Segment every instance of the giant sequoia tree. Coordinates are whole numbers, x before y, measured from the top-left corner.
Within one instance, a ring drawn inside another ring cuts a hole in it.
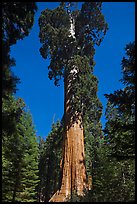
[[[56,9],[52,10],[47,9],[42,12],[39,19],[40,33],[39,35],[42,46],[39,51],[44,59],[50,56],[49,75],[49,79],[54,79],[55,85],[59,85],[59,81],[61,77],[64,77],[64,90],[65,94],[64,105],[64,127],[62,169],[62,179],[59,190],[54,194],[50,201],[63,201],[75,194],[83,196],[85,191],[88,189],[85,164],[84,141],[84,121],[90,120],[91,115],[95,116],[95,111],[97,111],[97,117],[96,121],[98,124],[101,113],[101,105],[96,95],[97,89],[97,80],[93,73],[94,62],[93,59],[95,52],[94,46],[100,44],[103,38],[106,33],[107,27],[104,17],[101,12],[102,4],[99,2],[93,2],[91,3],[87,2],[82,4],[82,6],[80,10],[74,8],[72,3],[61,3]],[[88,112],[89,112],[92,106],[93,113],[89,116]],[[90,95],[87,90],[88,89],[90,90]],[[96,128],[97,124],[95,124]]]

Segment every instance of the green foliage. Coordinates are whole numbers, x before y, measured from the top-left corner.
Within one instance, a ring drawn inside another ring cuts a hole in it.
[[[93,45],[95,44],[100,45],[108,28],[108,26],[106,22],[105,21],[103,14],[101,13],[102,7],[102,3],[100,2],[86,2],[82,4],[82,6],[81,10],[79,13],[76,19],[76,36],[78,43],[78,47],[79,45],[82,50],[82,54],[87,55],[85,56],[89,57],[93,56]]]
[[[7,98],[8,98],[8,94],[15,93],[17,89],[16,86],[16,84],[20,82],[18,77],[15,76],[11,68],[14,66],[15,66],[15,60],[14,58],[10,58],[10,48],[7,44],[7,43],[2,42],[2,97]]]
[[[16,44],[17,40],[23,39],[26,35],[27,37],[33,25],[34,21],[34,15],[37,9],[35,2],[2,2],[2,87],[3,85],[2,94],[3,97],[7,97],[8,94],[17,92],[16,91],[16,85],[19,81],[19,78],[15,76],[11,70],[11,66],[15,66],[15,61],[14,59],[10,57],[10,46],[14,44]]]
[[[92,155],[89,156],[88,160],[93,162],[92,163],[92,167],[90,166],[91,167],[87,170],[88,176],[92,174],[92,189],[87,192],[86,193],[84,197],[80,197],[76,195],[72,196],[72,197],[69,202],[121,202],[134,201],[135,199],[135,161],[127,159],[126,161],[117,161],[117,159],[111,157],[110,154],[110,150],[108,145],[104,144],[104,140],[103,138],[101,143],[100,141],[100,145],[93,147],[94,143],[90,146],[91,150],[94,148],[94,151],[92,151]],[[86,168],[88,165],[90,164],[86,164]]]
[[[127,44],[125,48],[126,54],[126,55],[128,58],[123,57],[121,64],[122,66],[123,79],[120,80],[129,87],[130,87],[130,92],[133,92],[134,91],[135,81],[135,42],[133,42],[128,44]],[[133,89],[132,91],[132,87],[133,85]]]
[[[121,80],[125,85],[124,89],[115,91],[113,94],[105,94],[108,99],[108,103],[106,113],[107,122],[106,125],[105,132],[107,136],[110,143],[112,150],[112,154],[116,157],[125,158],[133,157],[134,159],[135,151],[135,44],[134,42],[129,44],[128,44],[125,49],[126,49],[127,58],[123,58],[121,63],[122,67],[123,78]]]
[[[107,25],[103,16],[101,13],[101,3],[98,2],[94,3],[83,3],[81,11],[73,11],[72,14],[75,20],[75,28],[76,32],[75,39],[71,36],[69,31],[71,24],[70,17],[65,8],[65,4],[60,4],[60,6],[53,10],[45,9],[41,14],[39,21],[40,31],[39,36],[41,44],[42,42],[42,47],[40,48],[40,52],[43,58],[50,56],[51,60],[48,68],[49,70],[49,78],[54,79],[55,85],[58,85],[58,81],[62,76],[65,77],[68,68],[68,64],[71,59],[75,58],[75,55],[84,56],[89,57],[89,63],[93,65],[94,48],[94,44],[98,44],[102,41],[107,29]],[[93,20],[90,19],[95,19],[95,21],[92,25]],[[84,71],[84,67],[80,68]],[[88,34],[87,31],[87,25],[88,27]],[[72,67],[69,69],[72,70]]]
[[[19,120],[21,116],[24,111],[23,109],[25,106],[25,105],[24,101],[20,98],[19,97],[16,101],[14,97],[15,96],[9,95],[8,96],[8,100],[4,98],[2,98],[2,127],[3,141],[4,139],[4,135],[6,135],[10,137],[10,135],[14,133],[16,130],[16,124]]]
[[[112,185],[112,182],[109,184],[113,192],[113,198],[110,193],[109,198],[113,201],[135,201],[135,42],[129,44],[125,47],[127,58],[123,57],[121,65],[122,65],[122,69],[123,77],[120,81],[122,81],[125,86],[124,89],[115,91],[113,94],[105,94],[108,100],[106,112],[106,116],[107,120],[106,125],[104,131],[106,137],[106,141],[109,143],[108,146],[109,157],[112,160],[108,167],[113,163],[114,174],[113,171],[111,177],[113,182],[116,186]]]
[[[30,113],[24,110],[24,102],[20,99],[14,99],[14,97],[11,97],[11,106],[7,106],[6,99],[3,103],[4,109],[8,115],[9,119],[12,118],[11,114],[14,114],[14,119],[17,119],[14,122],[14,128],[11,133],[11,126],[8,132],[5,127],[3,130],[2,145],[2,200],[7,202],[24,201],[36,201],[36,191],[35,189],[38,182],[38,144],[36,138],[35,132]]]
[[[72,120],[76,120],[77,115],[82,113],[82,122],[83,120],[89,122],[90,122],[95,119],[96,119],[98,122],[100,118],[102,113],[102,106],[100,102],[97,97],[97,93],[98,87],[97,89],[98,82],[97,78],[93,75],[93,66],[89,66],[88,59],[86,56],[82,57],[78,55],[75,55],[68,63],[68,70],[70,70],[72,66],[76,67],[78,74],[70,73],[67,81],[71,81],[71,85],[69,89],[70,94],[69,97],[69,107],[71,107],[70,111],[70,115],[72,119]]]
[[[36,135],[32,121],[30,113],[25,113],[24,118],[22,118],[22,125],[23,125],[25,129],[24,131],[25,149],[23,153],[24,153],[24,163],[21,170],[22,176],[23,177],[21,183],[21,190],[18,194],[17,197],[18,201],[27,202],[33,202],[37,200],[37,193],[36,188],[38,184],[39,181],[38,176],[38,144],[37,140]],[[23,133],[22,129],[21,130],[22,134]],[[23,127],[21,125],[20,129],[21,128]]]
[[[29,34],[31,28],[34,22],[34,15],[37,9],[37,7],[35,3],[33,2],[2,2],[2,21],[3,19],[2,26],[2,37],[3,41],[8,43],[9,47],[10,46],[16,43],[17,40],[22,39]]]
[[[52,10],[47,9],[42,12],[40,17],[39,20],[40,31],[39,35],[41,44],[42,42],[42,47],[40,48],[40,52],[42,56],[42,57],[46,59],[49,54],[51,57],[51,62],[48,68],[52,70],[50,71],[49,72],[49,77],[50,79],[55,78],[55,85],[62,74],[62,70],[66,60],[66,50],[64,49],[67,44],[70,43],[68,38],[69,32],[69,25],[70,27],[69,17],[66,13],[62,6],[60,6],[55,9],[51,11]],[[58,74],[59,78],[56,78]]]
[[[17,42],[17,40],[23,39],[24,37],[28,35],[33,24],[35,11],[37,10],[36,4],[32,2],[2,2],[2,201],[6,202],[25,201],[36,201],[36,192],[35,188],[37,184],[38,180],[38,159],[37,161],[38,151],[36,137],[30,114],[25,111],[25,105],[24,101],[20,98],[16,99],[13,95],[17,91],[16,85],[19,81],[19,77],[18,79],[11,70],[12,66],[15,66],[15,59],[10,57],[10,47]]]
[[[39,162],[39,174],[40,182],[38,187],[39,201],[43,201],[47,202],[52,195],[59,189],[61,180],[61,171],[60,164],[62,157],[62,150],[63,130],[63,123],[58,121],[54,125],[53,123],[51,132],[50,132],[45,141],[44,142],[41,138],[39,146],[40,153]]]

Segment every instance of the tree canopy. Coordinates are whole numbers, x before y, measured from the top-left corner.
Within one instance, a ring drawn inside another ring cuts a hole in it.
[[[4,42],[8,44],[8,46],[10,46],[14,44],[16,44],[17,40],[23,39],[24,37],[29,35],[30,29],[32,28],[34,21],[34,15],[37,10],[37,7],[35,3],[33,2],[2,2],[2,21],[3,19],[2,26],[2,38]]]
[[[68,13],[66,8],[66,4],[60,4],[60,6],[52,10],[47,9],[42,12],[39,21],[40,32],[39,35],[42,46],[40,49],[41,56],[46,59],[49,55],[51,59],[49,67],[48,66],[49,72],[49,78],[55,80],[55,85],[57,85],[60,78],[65,76],[65,72],[69,71],[73,68],[69,66],[69,61],[75,59],[76,56],[86,57],[90,60],[93,65],[94,48],[94,44],[99,45],[102,41],[108,27],[105,21],[104,17],[101,12],[101,2],[84,2],[81,9],[82,10],[72,11],[72,15],[74,19],[75,23],[75,39],[70,34],[70,30],[71,24],[70,17]]]

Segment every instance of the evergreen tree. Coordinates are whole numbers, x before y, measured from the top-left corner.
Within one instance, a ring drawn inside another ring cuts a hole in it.
[[[7,97],[7,94],[11,93],[16,92],[16,83],[19,82],[19,78],[15,76],[14,75],[11,69],[12,66],[15,66],[15,59],[11,58],[10,55],[10,48],[14,43],[15,45],[18,40],[22,39],[29,34],[31,28],[32,28],[34,21],[34,15],[37,9],[36,3],[34,2],[2,2],[2,75],[2,87],[3,85],[2,93],[3,97]]]
[[[108,100],[108,104],[106,112],[107,116],[107,121],[106,126],[104,132],[106,137],[101,136],[101,140],[97,136],[97,144],[93,142],[94,141],[92,137],[91,146],[89,141],[86,146],[91,150],[92,160],[92,170],[90,167],[88,172],[92,171],[92,176],[93,184],[92,188],[84,198],[79,201],[86,202],[113,202],[134,201],[135,191],[135,183],[134,185],[135,177],[134,145],[135,109],[135,94],[134,96],[135,88],[135,43],[131,43],[126,46],[126,50],[127,58],[124,57],[121,64],[122,68],[123,77],[120,81],[124,83],[125,87],[123,90],[119,90],[114,92],[114,94],[106,94]],[[89,135],[90,131],[88,129],[87,134]]]
[[[25,3],[19,2],[2,2],[2,128],[3,138],[5,134],[5,132],[9,135],[13,134],[15,129],[16,129],[16,122],[20,116],[20,108],[16,110],[16,103],[12,96],[16,91],[17,89],[16,85],[19,81],[19,78],[15,76],[11,69],[15,64],[15,59],[11,58],[10,55],[10,49],[11,45],[15,44],[18,40],[22,39],[29,34],[29,31],[33,24],[35,11],[37,10],[37,7],[35,3],[23,2]],[[17,107],[19,107],[18,104]]]
[[[34,128],[31,122],[31,116],[27,115],[24,110],[25,104],[21,98],[15,99],[13,95],[17,91],[16,85],[19,81],[19,77],[18,79],[11,70],[12,66],[15,66],[15,59],[10,57],[10,47],[18,41],[28,35],[32,26],[34,22],[34,15],[37,9],[36,3],[32,2],[2,2],[2,89],[2,153],[2,200],[7,202],[24,201],[32,201],[36,200],[36,193],[35,186],[38,181],[37,176],[38,167],[37,154],[37,147],[36,136],[34,132]],[[20,193],[25,191],[29,195],[25,196],[20,200]],[[31,177],[27,177],[27,173]],[[27,181],[30,180],[31,184]],[[22,185],[23,181],[25,184]]]
[[[18,200],[22,201],[23,202],[33,202],[37,200],[37,193],[36,188],[38,184],[39,181],[38,176],[38,144],[35,131],[34,129],[34,125],[33,125],[30,113],[25,113],[23,118],[22,121],[25,129],[24,133],[25,137],[25,144],[24,159],[24,163],[21,170],[22,176],[23,177],[21,183],[21,185],[22,191],[18,193]]]
[[[112,94],[105,94],[108,99],[108,104],[106,112],[107,121],[105,131],[108,137],[108,139],[112,148],[112,155],[113,155],[118,158],[128,158],[133,157],[134,159],[135,153],[135,43],[133,42],[128,44],[125,49],[126,51],[127,58],[123,57],[121,65],[122,65],[122,69],[123,77],[121,80],[125,86],[122,90],[118,90],[116,91]]]
[[[2,21],[3,19],[2,26],[2,36],[3,42],[8,44],[8,46],[10,46],[14,44],[16,44],[17,40],[23,39],[23,38],[29,34],[30,30],[31,29],[34,22],[34,15],[37,9],[35,2],[2,2]]]
[[[41,14],[39,21],[40,31],[39,35],[42,46],[40,49],[41,56],[46,59],[49,55],[51,60],[48,68],[49,70],[49,78],[54,80],[55,85],[59,85],[59,81],[61,77],[64,77],[65,100],[64,117],[64,131],[63,162],[63,171],[62,184],[59,190],[49,201],[64,201],[66,198],[75,194],[83,195],[83,193],[87,188],[84,151],[83,127],[87,126],[84,124],[87,119],[89,122],[93,115],[92,124],[92,133],[91,133],[95,140],[96,135],[95,131],[101,134],[101,125],[99,121],[101,114],[101,105],[96,95],[97,89],[97,80],[93,73],[94,62],[93,59],[95,52],[94,45],[100,45],[107,30],[107,25],[101,11],[101,2],[86,2],[82,4],[81,10],[74,10],[73,7],[73,3],[68,2],[67,7],[65,3],[61,3],[60,6],[53,10],[46,9]],[[94,132],[94,124],[96,129]],[[73,11],[69,12],[71,8]],[[91,89],[88,91],[87,87]],[[77,151],[78,154],[73,153]],[[95,117],[95,112],[97,113]]]
[[[52,129],[48,136],[47,136],[45,142],[41,137],[40,141],[39,152],[40,150],[39,165],[39,176],[40,180],[38,190],[39,197],[39,201],[45,201],[47,202],[52,195],[54,193],[57,191],[60,185],[61,174],[60,163],[61,165],[62,152],[62,148],[63,130],[63,126],[62,124],[63,122],[58,121],[54,124],[52,124]]]
[[[15,122],[16,124],[16,128],[12,134],[4,131],[4,136],[2,139],[2,200],[9,202],[21,201],[22,202],[36,201],[36,195],[37,193],[35,188],[39,180],[38,179],[38,144],[37,142],[33,124],[32,123],[31,115],[24,110],[24,102],[20,99],[15,100],[12,96],[15,112],[19,109],[21,110],[21,114],[18,117]]]
[[[126,57],[123,57],[121,64],[122,68],[122,72],[123,76],[121,80],[124,85],[124,88],[116,91],[112,94],[106,94],[108,101],[106,112],[107,123],[104,131],[106,135],[106,139],[109,144],[109,149],[111,158],[115,161],[114,165],[115,171],[116,176],[117,174],[117,179],[116,186],[112,188],[113,192],[114,198],[109,197],[114,201],[134,201],[135,197],[135,139],[135,42],[126,45],[125,49],[126,53]]]
[[[14,74],[11,69],[12,66],[15,66],[15,60],[10,57],[10,47],[17,42],[17,40],[23,39],[24,37],[28,35],[31,28],[33,24],[35,11],[37,10],[36,4],[27,2],[21,3],[23,2],[2,2],[2,197],[3,201],[13,201],[17,200],[17,191],[19,190],[22,177],[21,172],[24,156],[24,150],[25,146],[24,142],[25,127],[23,132],[20,134],[21,121],[24,113],[24,107],[25,105],[22,99],[15,99],[13,95],[17,90],[16,85],[19,81],[19,80]]]
[[[17,175],[20,168],[20,165],[23,152],[22,148],[21,139],[22,141],[22,136],[17,133],[17,124],[19,123],[21,115],[22,115],[24,106],[24,102],[19,98],[18,100],[15,100],[14,97],[10,96],[10,102],[11,106],[9,108],[9,103],[7,100],[3,100],[3,106],[2,111],[4,123],[5,124],[7,124],[7,127],[4,125],[2,131],[2,200],[5,201],[12,201],[14,192],[16,191],[17,183],[18,176]],[[9,119],[9,120],[6,119],[10,118]]]

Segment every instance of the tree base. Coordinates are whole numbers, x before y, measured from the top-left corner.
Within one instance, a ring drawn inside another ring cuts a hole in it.
[[[58,190],[50,199],[49,202],[67,202],[68,196],[65,195],[65,194]]]

